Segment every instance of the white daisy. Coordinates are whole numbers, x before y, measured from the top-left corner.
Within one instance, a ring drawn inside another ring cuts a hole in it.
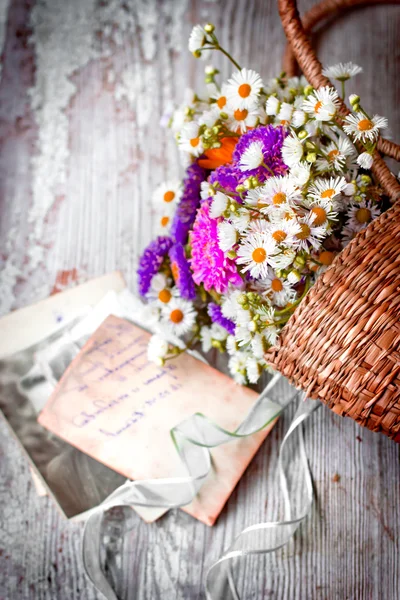
[[[271,299],[274,304],[280,307],[284,306],[290,302],[293,302],[297,297],[297,293],[289,282],[284,278],[278,278],[273,270],[270,269],[266,278],[260,281],[260,284],[263,288],[263,295]]]
[[[309,251],[311,245],[316,250],[320,249],[321,244],[327,233],[327,228],[325,225],[317,226],[314,225],[314,215],[310,214],[298,219],[302,230],[296,234],[295,238],[297,241],[297,249],[302,250]]]
[[[373,162],[373,158],[371,154],[367,152],[363,152],[358,156],[357,161],[358,165],[365,169],[369,170],[372,166]]]
[[[263,147],[261,142],[252,142],[249,146],[241,156],[239,166],[241,171],[247,171],[255,169],[259,167],[263,163],[264,159],[263,151]]]
[[[331,200],[340,194],[344,189],[347,183],[344,177],[339,177],[335,178],[331,177],[329,179],[317,178],[309,187],[308,191],[308,195],[316,199]]]
[[[158,213],[155,219],[156,227],[156,231],[157,235],[168,235],[172,222],[174,211],[174,207],[169,204],[163,203],[165,204],[159,208],[163,210],[158,210],[157,213]]]
[[[149,301],[153,301],[157,303],[161,307],[169,303],[176,292],[173,288],[171,290],[171,281],[162,273],[158,273],[151,279],[151,286],[149,291],[146,296]]]
[[[180,149],[185,151],[192,155],[197,157],[201,155],[204,150],[202,142],[200,135],[198,123],[190,122],[185,124],[181,131],[180,136],[178,143]]]
[[[232,131],[236,133],[245,133],[248,127],[254,127],[259,123],[257,122],[262,122],[262,113],[259,107],[255,106],[247,108],[241,109],[237,108],[229,111],[228,113],[229,117],[226,123],[227,127]]]
[[[224,213],[227,208],[230,201],[230,197],[223,193],[218,190],[212,198],[212,202],[210,208],[210,216],[213,218],[218,218]]]
[[[292,120],[292,124],[294,128],[302,127],[306,122],[307,118],[306,114],[303,110],[299,109],[298,109],[293,112]]]
[[[244,209],[239,209],[238,212],[231,215],[230,220],[232,224],[239,233],[243,233],[247,228],[251,218],[248,210]]]
[[[235,332],[235,339],[239,347],[248,346],[250,343],[252,338],[252,334],[251,330],[254,326],[254,322],[252,320],[249,324],[243,325],[236,325]]]
[[[269,177],[262,187],[257,189],[258,199],[257,205],[262,212],[271,212],[271,207],[283,205],[293,206],[296,201],[301,197],[298,187],[289,175]]]
[[[363,69],[357,65],[351,62],[345,63],[340,63],[327,67],[323,69],[322,74],[329,78],[332,78],[342,82],[347,80],[353,77],[362,72]]]
[[[326,199],[317,199],[313,198],[308,203],[308,207],[313,218],[313,226],[321,226],[323,225],[329,228],[332,221],[336,221],[340,204],[334,200]]]
[[[280,109],[280,104],[281,104],[278,98],[274,96],[270,96],[267,101],[266,104],[266,114],[270,116],[276,116],[278,113]]]
[[[291,167],[290,172],[290,176],[292,180],[295,185],[301,187],[307,184],[310,178],[311,166],[309,163],[303,161]]]
[[[238,298],[242,296],[242,292],[236,289],[230,291],[223,297],[223,301],[221,305],[221,309],[224,316],[229,319],[234,320],[236,323],[236,318],[237,312],[239,308]]]
[[[287,166],[292,167],[298,164],[302,160],[304,151],[303,144],[294,133],[286,137],[283,143],[282,150],[282,157],[284,162]]]
[[[291,123],[292,117],[294,109],[294,105],[286,102],[282,102],[277,118],[279,121],[281,125],[286,125]]]
[[[167,182],[161,184],[154,190],[152,198],[154,204],[176,204],[179,200],[181,196],[182,192],[182,186],[180,181],[176,180]]]
[[[202,351],[206,352],[210,351],[213,346],[214,341],[221,342],[225,341],[228,336],[227,330],[216,323],[214,323],[210,326],[203,326],[200,331],[200,338],[202,345]]]
[[[260,334],[256,333],[252,339],[251,342],[251,348],[253,353],[256,358],[261,359],[262,359],[269,346],[269,345],[264,336]]]
[[[226,339],[226,349],[229,356],[233,356],[238,350],[238,346],[234,335],[229,335]]]
[[[215,105],[219,112],[225,112],[227,105],[228,100],[227,99],[228,87],[226,83],[222,84],[220,91],[218,88],[215,92],[210,95],[211,99],[215,100]]]
[[[167,356],[169,347],[168,341],[159,334],[154,334],[150,339],[148,344],[147,351],[148,360],[155,363],[160,366],[163,364],[163,359]]]
[[[266,310],[260,311],[261,321],[264,326],[262,333],[266,340],[269,345],[275,345],[278,337],[278,330],[275,324],[275,309],[271,307]]]
[[[189,37],[188,47],[190,52],[194,52],[202,48],[205,44],[207,40],[207,36],[206,32],[203,27],[197,24],[193,28]]]
[[[274,269],[285,269],[289,267],[293,262],[296,257],[296,252],[291,248],[285,247],[278,253],[272,256],[270,261],[271,265]]]
[[[196,319],[196,312],[192,303],[181,298],[173,298],[162,310],[162,324],[173,334],[179,337],[190,331],[195,323]]]
[[[229,359],[228,366],[230,372],[236,383],[243,385],[247,382],[246,377],[246,362],[248,354],[247,353],[238,351]]]
[[[223,221],[218,224],[218,243],[219,247],[223,252],[227,252],[232,249],[238,240],[238,235],[236,229],[229,221]]]
[[[212,51],[213,50],[208,49],[204,50],[203,46],[210,41],[204,28],[199,25],[195,25],[193,28],[189,37],[188,48],[191,53],[200,53],[200,57],[204,60],[208,59]]]
[[[378,115],[374,115],[371,120],[362,113],[358,112],[357,113],[346,116],[343,128],[345,132],[353,137],[355,141],[360,141],[364,143],[370,141],[375,141],[380,134],[380,130],[387,128],[388,124],[387,119]]]
[[[267,224],[267,233],[273,243],[280,246],[291,246],[296,245],[296,234],[300,232],[301,228],[296,219],[292,219],[288,220],[280,218],[276,218]]]
[[[202,181],[201,184],[201,191],[200,193],[201,199],[205,200],[209,198],[214,196],[215,192],[213,185],[211,184],[207,181]]]
[[[345,166],[349,169],[356,166],[353,164],[356,156],[356,151],[350,140],[345,137],[341,136],[337,141],[333,141],[323,148],[324,156],[317,159],[315,164],[318,171],[342,171]]]
[[[262,373],[262,368],[256,358],[252,356],[248,356],[246,360],[246,370],[247,378],[250,384],[256,384],[259,379]]]
[[[246,69],[242,69],[242,70],[235,72],[228,81],[227,88],[227,98],[230,105],[240,109],[248,109],[256,103],[261,90],[263,86],[262,80],[259,74],[252,70]]]
[[[348,220],[346,224],[348,226],[354,230],[359,231],[367,226],[371,221],[379,216],[380,212],[379,208],[375,206],[371,203],[364,200],[358,203],[351,203],[348,209],[347,214]]]
[[[334,88],[326,86],[312,92],[303,103],[302,109],[319,121],[330,121],[335,115],[339,106],[338,94]]]
[[[249,271],[251,276],[255,278],[264,277],[266,276],[268,269],[268,261],[270,261],[270,256],[275,253],[275,246],[267,234],[263,233],[252,233],[243,239],[237,251],[237,263],[246,266],[241,270],[245,272]]]

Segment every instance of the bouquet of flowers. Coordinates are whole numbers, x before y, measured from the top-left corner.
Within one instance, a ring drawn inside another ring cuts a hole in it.
[[[361,68],[351,63],[334,65],[323,70],[325,75],[338,81],[339,91],[329,85],[315,90],[304,77],[287,77],[283,74],[265,83],[257,72],[240,66],[220,44],[212,24],[195,26],[189,38],[189,49],[195,57],[208,59],[213,51],[220,51],[233,62],[235,70],[228,82],[219,83],[217,70],[211,66],[205,67],[205,89],[198,95],[189,91],[184,103],[170,115],[169,125],[175,135],[185,169],[184,180],[162,183],[154,192],[153,201],[157,214],[158,236],[142,253],[138,271],[138,284],[155,332],[148,347],[149,358],[161,364],[200,342],[205,353],[213,347],[229,355],[229,371],[239,384],[254,384],[269,366],[264,357],[270,347],[279,345],[280,332],[310,288],[352,238],[389,206],[370,171],[379,134],[388,124],[384,117],[369,114],[356,94],[349,97],[350,114],[344,118],[339,115],[340,97],[344,100],[346,80],[361,73]]]

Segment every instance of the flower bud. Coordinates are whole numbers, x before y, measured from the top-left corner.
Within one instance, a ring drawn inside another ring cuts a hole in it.
[[[204,27],[205,32],[209,34],[213,33],[215,29],[215,26],[211,23],[207,23]]]

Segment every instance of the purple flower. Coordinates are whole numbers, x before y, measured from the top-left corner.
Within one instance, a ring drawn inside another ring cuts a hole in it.
[[[238,165],[227,164],[225,165],[219,166],[216,170],[212,172],[209,179],[210,183],[218,182],[225,191],[229,193],[236,193],[237,186],[243,183],[247,176],[240,170]]]
[[[192,301],[196,296],[196,291],[189,263],[186,258],[183,245],[178,243],[172,246],[169,252],[172,273],[176,284],[179,290],[181,297]]]
[[[152,279],[158,272],[165,257],[168,253],[173,243],[173,242],[169,237],[163,236],[159,236],[147,246],[142,255],[139,262],[139,266],[137,271],[138,279],[139,292],[143,297],[149,291]]]
[[[217,304],[213,303],[209,303],[208,308],[208,313],[213,323],[216,323],[221,326],[227,330],[229,334],[233,335],[235,332],[235,323],[223,315],[221,307]]]
[[[242,284],[242,280],[236,268],[234,261],[228,258],[220,249],[218,244],[217,229],[218,219],[212,219],[209,214],[209,205],[207,201],[204,201],[198,210],[197,214],[190,237],[190,241],[192,250],[192,257],[190,261],[194,281],[197,285],[204,284],[205,290],[215,289],[219,293],[224,293],[228,288],[229,284],[237,287]]]
[[[183,184],[183,193],[175,213],[171,228],[171,235],[177,243],[186,244],[189,232],[195,219],[197,209],[200,203],[200,194],[201,184],[206,178],[207,172],[196,163],[192,163],[187,169]]]
[[[242,156],[252,143],[260,142],[264,159],[264,163],[268,166],[269,170],[263,166],[247,171],[242,171],[242,174],[246,177],[250,175],[257,176],[261,182],[271,176],[271,170],[274,175],[280,175],[285,173],[287,168],[282,159],[281,153],[283,142],[287,134],[283,127],[275,127],[271,125],[258,127],[245,133],[239,140],[233,154],[233,160],[237,165],[238,168]]]

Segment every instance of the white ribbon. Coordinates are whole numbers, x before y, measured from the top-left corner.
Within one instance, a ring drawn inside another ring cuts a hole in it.
[[[254,434],[269,424],[282,413],[293,398],[278,404],[269,400],[267,394],[282,376],[276,374],[264,390],[240,426],[233,432],[227,431],[198,413],[181,423],[171,431],[172,439],[189,475],[182,477],[127,482],[116,490],[98,506],[92,509],[83,533],[82,556],[86,574],[98,590],[109,600],[118,600],[114,590],[102,571],[100,557],[102,521],[104,512],[114,506],[179,507],[190,503],[198,492],[209,472],[211,465],[209,449],[239,438]],[[280,447],[278,467],[285,511],[285,520],[253,525],[243,530],[223,556],[209,568],[206,578],[206,594],[208,600],[240,600],[231,570],[232,560],[253,554],[270,553],[286,544],[309,513],[312,505],[313,494],[311,477],[305,452],[301,425],[319,405],[317,401],[301,399],[295,416]],[[284,467],[285,450],[295,431],[299,433],[299,454],[291,458],[300,458],[302,469],[297,471],[298,476],[296,489],[301,491],[301,508],[299,516],[293,518],[291,496]]]

